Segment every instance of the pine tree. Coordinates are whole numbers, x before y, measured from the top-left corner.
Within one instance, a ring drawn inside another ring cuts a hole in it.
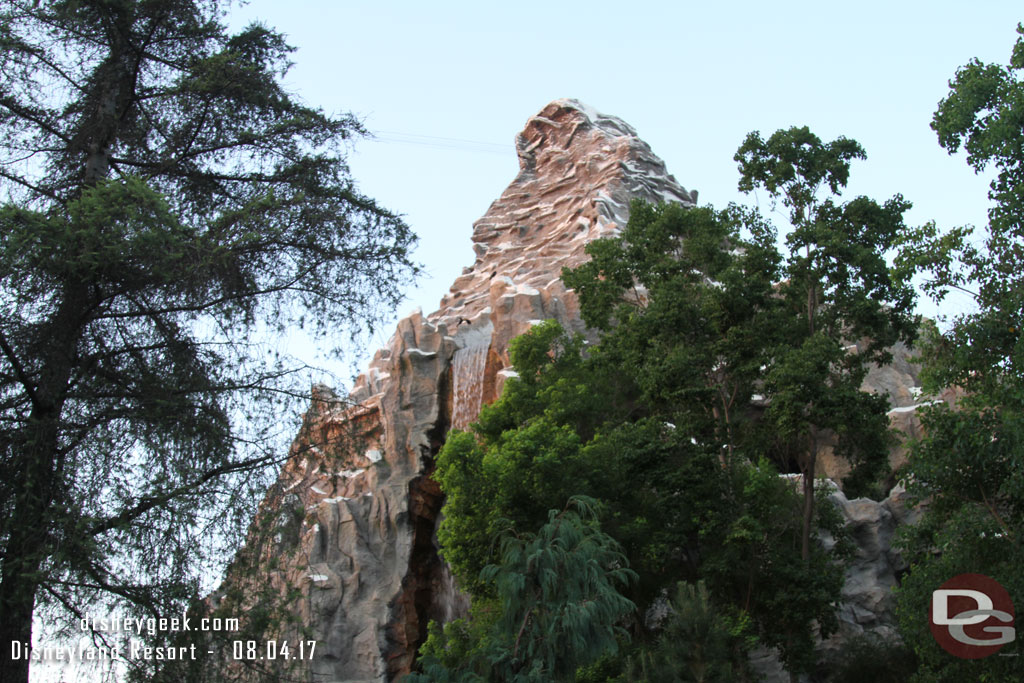
[[[704,581],[700,581],[695,585],[683,582],[678,584],[671,605],[671,612],[652,651],[640,653],[630,664],[628,674],[629,683],[729,683],[752,680],[752,675],[748,670],[742,634],[744,624],[732,618],[713,602]]]
[[[308,320],[321,332],[368,321],[398,298],[397,285],[415,269],[407,257],[413,238],[404,222],[355,190],[344,162],[344,141],[364,131],[352,116],[332,117],[296,102],[280,85],[290,49],[279,34],[257,24],[229,36],[216,0],[8,0],[0,10],[0,553],[0,683],[26,681],[28,662],[11,660],[11,641],[30,642],[33,616],[40,608],[76,619],[97,599],[115,599],[162,618],[197,593],[196,560],[208,551],[212,530],[244,525],[247,473],[263,471],[279,454],[262,448],[282,413],[277,403],[295,396],[287,366],[261,362],[255,353],[258,330],[283,330]]]

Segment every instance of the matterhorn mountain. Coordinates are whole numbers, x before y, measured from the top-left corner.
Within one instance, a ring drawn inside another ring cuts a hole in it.
[[[247,614],[256,640],[316,641],[314,657],[264,663],[299,680],[359,683],[397,680],[410,671],[431,619],[443,623],[466,613],[468,604],[438,552],[436,534],[444,496],[431,477],[435,457],[451,429],[464,428],[475,419],[482,404],[496,400],[506,379],[516,374],[507,357],[509,341],[543,320],[554,318],[569,330],[585,332],[574,293],[560,279],[561,270],[584,262],[586,243],[624,228],[632,199],[695,205],[698,193],[684,189],[630,125],[573,100],[556,100],[528,120],[516,139],[520,173],[473,227],[474,262],[458,277],[433,313],[416,312],[401,320],[386,347],[378,351],[347,397],[318,385],[288,460],[260,506],[248,538],[209,607]],[[859,551],[848,573],[838,639],[869,630],[894,634],[890,589],[903,566],[889,544],[895,525],[907,516],[898,487],[886,502],[848,501],[838,490],[832,497],[851,525]],[[870,374],[866,389],[887,392],[895,408],[890,416],[907,432],[918,428],[914,417],[916,376],[904,349],[897,349],[895,365]],[[845,465],[823,452],[820,474],[840,476]],[[260,666],[232,668],[238,679],[258,680]],[[773,667],[769,652],[759,667],[767,674]]]

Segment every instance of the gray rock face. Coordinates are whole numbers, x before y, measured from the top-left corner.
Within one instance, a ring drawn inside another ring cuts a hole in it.
[[[825,650],[838,648],[844,641],[868,631],[873,631],[887,639],[896,638],[893,589],[898,585],[898,574],[909,567],[893,545],[894,535],[900,524],[917,522],[921,511],[907,507],[905,490],[897,485],[884,501],[878,502],[864,498],[850,500],[839,490],[829,497],[846,519],[847,527],[856,548],[855,554],[846,571],[846,578],[842,593],[843,601],[839,609],[840,631],[823,644]]]
[[[521,172],[473,228],[476,259],[455,282],[437,311],[427,316],[417,313],[401,321],[387,347],[378,352],[347,399],[318,386],[289,460],[261,506],[247,544],[219,594],[244,613],[272,606],[282,618],[264,633],[264,637],[297,638],[303,632],[318,642],[314,660],[294,663],[292,674],[302,681],[393,681],[408,672],[431,619],[446,621],[464,612],[467,605],[438,554],[435,533],[443,497],[431,476],[434,457],[450,427],[463,427],[475,418],[482,403],[495,400],[511,370],[507,356],[508,341],[544,319],[554,318],[570,329],[583,331],[576,300],[559,279],[562,268],[583,262],[585,243],[623,228],[632,198],[693,204],[697,196],[683,189],[629,125],[572,100],[556,100],[542,109],[516,138]]]
[[[876,635],[887,643],[899,638],[896,628],[894,588],[898,585],[899,574],[909,567],[893,544],[899,525],[916,523],[921,514],[921,510],[908,506],[906,490],[900,485],[893,488],[886,499],[880,502],[864,498],[850,500],[830,482],[834,490],[829,499],[844,517],[847,530],[855,547],[854,555],[848,565],[838,611],[839,630],[818,645],[819,656],[826,670],[837,660],[845,644],[867,632]],[[782,667],[774,651],[762,649],[751,658],[751,664],[765,683],[789,683],[790,676]],[[835,542],[830,538],[824,538],[827,548]]]

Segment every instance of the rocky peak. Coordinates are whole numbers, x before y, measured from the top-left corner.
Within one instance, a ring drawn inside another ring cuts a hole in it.
[[[576,265],[584,259],[584,246],[590,241],[617,232],[628,218],[629,201],[634,198],[695,204],[696,195],[681,188],[646,143],[638,138],[633,128],[618,118],[602,114],[575,100],[565,99],[553,101],[528,120],[524,130],[515,137],[521,172],[474,226],[473,243],[476,259],[473,265],[465,268],[430,319],[450,323],[471,318],[486,306],[493,285],[503,286],[509,292],[548,287],[560,274],[562,267]]]

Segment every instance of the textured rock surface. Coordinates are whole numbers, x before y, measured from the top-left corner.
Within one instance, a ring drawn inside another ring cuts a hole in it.
[[[891,364],[883,367],[872,366],[868,373],[862,386],[863,391],[887,394],[891,407],[888,413],[891,427],[898,432],[898,444],[891,449],[889,456],[890,471],[895,472],[906,463],[906,442],[922,436],[922,426],[917,412],[919,408],[941,401],[954,406],[959,395],[959,391],[947,389],[938,397],[923,397],[919,379],[919,367],[912,362],[913,352],[901,342],[890,349],[893,357]],[[849,462],[833,454],[831,446],[825,444],[819,453],[816,466],[816,475],[840,482],[850,471]],[[852,345],[847,349],[851,353],[857,353],[858,345]]]
[[[893,589],[897,586],[899,574],[907,569],[907,564],[893,547],[894,534],[900,524],[915,521],[921,512],[907,508],[905,490],[897,485],[885,500],[879,502],[864,498],[848,500],[841,491],[834,492],[829,498],[838,508],[846,520],[846,527],[855,546],[855,553],[846,571],[846,579],[842,593],[843,601],[839,611],[840,631],[824,644],[827,649],[834,649],[845,640],[868,631],[874,631],[888,640],[896,636]]]
[[[269,601],[296,620],[264,631],[264,637],[315,639],[318,643],[313,661],[293,663],[298,680],[358,683],[395,680],[408,671],[431,618],[446,622],[467,608],[437,550],[435,534],[443,497],[431,477],[434,457],[450,427],[463,427],[475,418],[482,403],[495,400],[510,373],[507,342],[541,320],[554,318],[570,329],[583,331],[576,300],[559,279],[562,268],[582,262],[587,241],[619,231],[627,219],[630,198],[695,204],[697,194],[685,191],[629,125],[571,100],[557,100],[530,119],[516,140],[521,172],[473,228],[475,262],[464,270],[433,314],[416,313],[400,321],[388,345],[377,353],[347,398],[337,397],[327,387],[318,387],[290,457],[261,506],[248,543],[218,596],[231,595],[247,610]],[[864,527],[864,565],[851,575],[843,620],[862,628],[886,621],[875,608],[885,608],[889,574],[875,566],[890,561],[887,542],[891,532],[883,512],[859,501],[846,501],[848,517]],[[913,428],[916,378],[903,350],[895,367],[873,373],[865,388],[890,394],[899,415]],[[841,476],[843,462],[823,453],[821,474]]]
[[[346,400],[319,386],[291,457],[261,506],[260,519],[272,521],[269,533],[253,533],[246,551],[270,576],[271,591],[319,643],[308,673],[311,681],[390,681],[407,672],[430,619],[447,620],[467,607],[436,551],[435,531],[442,499],[430,476],[434,457],[449,427],[463,427],[475,418],[482,402],[495,400],[508,373],[507,342],[537,322],[553,317],[571,329],[582,330],[575,298],[558,279],[562,268],[582,262],[586,243],[624,227],[631,198],[693,204],[697,197],[683,189],[629,125],[571,100],[558,100],[530,119],[517,139],[520,174],[473,227],[475,262],[457,279],[435,313],[404,318],[386,348],[378,352]],[[226,585],[248,580],[229,576]]]
[[[839,510],[846,522],[846,528],[854,545],[854,554],[847,567],[838,614],[839,630],[818,646],[824,677],[814,680],[826,680],[845,643],[865,633],[872,633],[888,643],[898,638],[894,611],[895,597],[893,590],[898,584],[900,575],[909,567],[892,543],[899,525],[916,523],[922,512],[907,505],[907,494],[901,486],[895,486],[884,501],[876,501],[864,498],[849,500],[840,490],[834,490],[829,499]],[[789,683],[790,677],[781,666],[775,652],[761,649],[750,661],[765,683]],[[835,542],[830,538],[825,538],[826,547]],[[836,486],[829,481],[825,485]]]

